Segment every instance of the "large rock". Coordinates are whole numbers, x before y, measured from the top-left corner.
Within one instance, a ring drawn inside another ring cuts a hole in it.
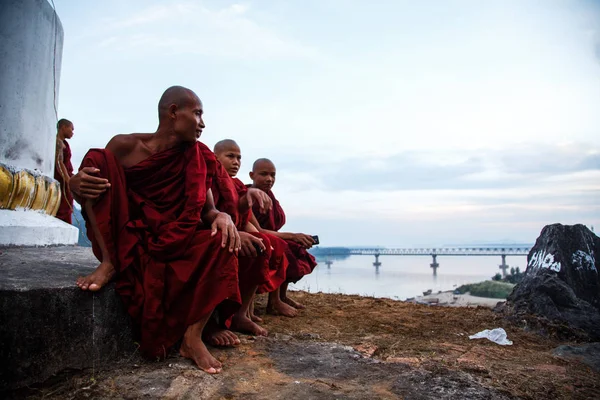
[[[600,281],[598,271],[600,256],[600,238],[583,225],[568,226],[559,224],[545,226],[528,256],[528,264],[522,281],[516,286],[508,298],[508,308],[510,313],[522,316],[530,314],[545,318],[556,326],[560,326],[590,340],[600,340]]]

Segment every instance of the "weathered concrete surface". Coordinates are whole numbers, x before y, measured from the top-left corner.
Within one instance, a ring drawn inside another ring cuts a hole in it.
[[[600,340],[600,276],[598,272],[600,265],[600,238],[583,225],[568,226],[559,224],[545,226],[528,256],[528,264],[522,281],[517,285],[509,296],[505,309],[507,313],[521,319],[531,314],[543,318],[562,329],[571,331],[582,339],[594,341]]]
[[[41,171],[44,175],[52,177],[54,172],[54,163],[56,124],[55,100],[58,96],[63,38],[63,30],[60,20],[47,0],[1,0],[0,5],[0,97],[1,101],[0,114],[0,161],[15,167]]]
[[[149,362],[141,360],[132,360],[109,372],[65,377],[54,385],[38,391],[30,390],[5,394],[7,399],[25,397],[50,399],[68,397],[74,399],[94,398],[219,399],[249,399],[253,400],[270,399],[420,399],[511,399],[515,397],[482,386],[475,376],[442,368],[435,373],[399,363],[384,363],[362,355],[350,347],[332,343],[320,343],[292,339],[282,334],[274,337],[252,341],[245,339],[239,348],[212,350],[224,363],[224,373],[212,377],[200,371],[189,361],[175,354],[162,362]]]
[[[114,284],[110,284],[98,293],[82,292],[75,284],[76,277],[90,273],[98,264],[90,249],[66,246],[42,248],[1,248],[0,260],[0,358],[2,362],[0,368],[0,391],[42,381],[65,368],[98,368],[113,360],[132,354],[135,350],[135,345],[131,332],[130,320],[123,308],[121,301],[114,289]]]

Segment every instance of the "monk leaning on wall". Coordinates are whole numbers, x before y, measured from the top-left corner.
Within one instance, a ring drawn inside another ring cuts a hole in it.
[[[74,134],[74,126],[72,122],[66,119],[60,119],[57,124],[55,167],[54,178],[60,183],[61,191],[61,200],[59,208],[55,217],[70,224],[72,223],[73,198],[69,186],[69,181],[73,173],[73,167],[71,161],[72,152],[66,139],[71,139]]]
[[[98,290],[114,276],[117,290],[140,332],[142,353],[152,357],[164,357],[170,347],[183,338],[180,350],[182,356],[192,359],[203,370],[209,373],[220,373],[221,363],[209,353],[202,339],[206,324],[216,307],[223,319],[233,315],[240,305],[237,252],[240,248],[240,239],[231,217],[215,208],[210,190],[216,162],[207,159],[205,146],[197,141],[204,127],[202,103],[194,92],[182,87],[170,87],[162,96],[158,104],[159,124],[156,133],[118,135],[111,139],[105,149],[92,149],[86,154],[79,171],[71,180],[71,187],[77,201],[82,203],[89,237],[95,254],[101,263],[93,273],[77,280],[78,286],[85,290]]]

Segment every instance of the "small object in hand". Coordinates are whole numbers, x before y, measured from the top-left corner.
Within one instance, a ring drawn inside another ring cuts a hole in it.
[[[314,243],[314,244],[318,245],[320,242],[319,243],[319,239],[318,235],[314,235],[310,237],[313,239]]]
[[[252,242],[254,243],[252,243],[255,248],[257,252],[257,253],[262,254],[264,250],[263,249],[258,243]]]

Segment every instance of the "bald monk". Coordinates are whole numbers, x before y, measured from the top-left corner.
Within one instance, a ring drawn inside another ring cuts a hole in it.
[[[254,217],[253,222],[261,232],[269,233],[276,236],[281,239],[285,240],[287,244],[286,256],[289,262],[287,271],[286,280],[281,286],[280,291],[280,297],[282,301],[297,309],[302,309],[306,307],[290,298],[287,294],[288,284],[298,282],[305,274],[310,274],[317,264],[315,258],[306,250],[313,246],[314,242],[313,238],[309,235],[302,233],[279,232],[285,223],[285,214],[282,208],[272,192],[272,188],[275,182],[276,176],[276,169],[272,161],[266,158],[262,158],[255,161],[250,176],[254,183],[249,187],[259,189],[263,191],[271,198],[273,205],[269,213],[260,213],[258,207],[253,206],[253,213]]]
[[[216,161],[207,160],[202,149],[207,147],[197,141],[204,127],[202,102],[192,90],[175,85],[165,91],[158,104],[159,125],[156,133],[118,135],[112,138],[105,149],[92,149],[86,154],[79,172],[69,181],[76,200],[82,204],[94,253],[101,263],[92,274],[78,279],[77,284],[83,290],[99,291],[114,275],[117,289],[141,336],[140,350],[149,357],[165,357],[170,347],[181,339],[180,355],[193,360],[199,368],[211,374],[220,373],[222,365],[208,351],[202,339],[206,323],[217,305],[225,316],[232,315],[240,307],[240,295],[237,282],[239,236],[229,215],[215,209],[210,189]]]
[[[256,205],[257,212],[262,214],[270,212],[272,207],[272,201],[264,191],[256,188],[249,188],[240,180],[236,176],[241,166],[241,150],[237,143],[229,138],[216,143],[214,150],[215,155],[228,174],[237,192],[239,217],[238,229],[242,243],[240,262],[240,271],[242,271],[242,264],[255,258],[259,260],[263,259],[267,260],[268,269],[261,272],[267,272],[268,276],[263,276],[263,282],[254,290],[259,294],[269,292],[270,313],[290,317],[294,317],[298,314],[296,309],[280,300],[280,286],[285,282],[288,263],[285,253],[287,246],[283,240],[273,235],[264,232],[260,233],[256,227],[250,222],[252,215],[252,206]],[[248,309],[251,319],[256,322],[262,322],[253,312],[253,302],[251,298]],[[257,237],[263,242],[260,250],[264,249],[263,253],[258,253],[253,245]],[[240,275],[240,284],[243,280]]]
[[[72,122],[66,119],[60,119],[57,124],[56,147],[56,153],[55,157],[56,163],[55,167],[54,178],[60,183],[61,191],[61,199],[58,211],[57,210],[56,218],[60,219],[69,224],[72,222],[73,198],[69,186],[69,182],[70,178],[73,174],[73,167],[71,161],[72,152],[66,139],[71,139],[74,134],[74,126]]]

